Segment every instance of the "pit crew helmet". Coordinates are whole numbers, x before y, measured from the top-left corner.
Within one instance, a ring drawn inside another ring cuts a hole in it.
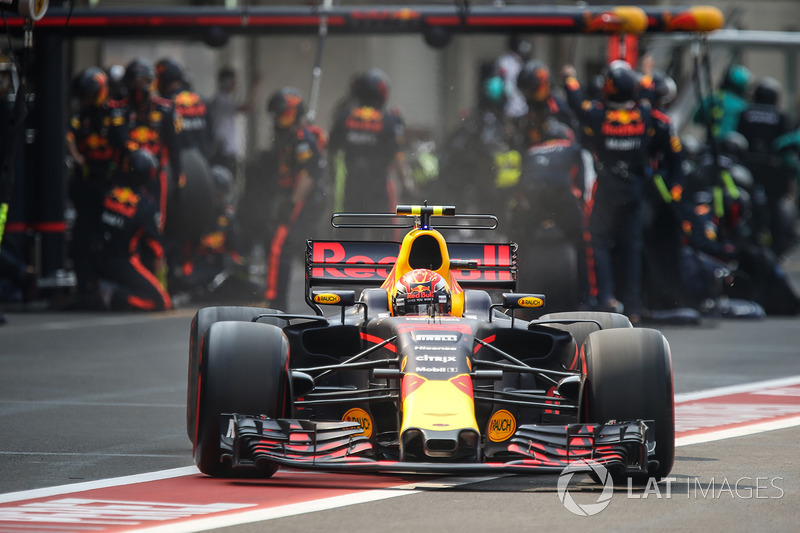
[[[155,155],[147,149],[140,148],[132,151],[128,154],[127,159],[123,165],[123,169],[126,173],[127,180],[133,186],[139,187],[147,184],[155,180],[159,169],[159,164]]]
[[[274,123],[276,129],[285,130],[299,124],[305,113],[305,107],[301,93],[298,89],[291,87],[285,87],[272,95],[267,103],[267,111]]]
[[[170,87],[177,82],[182,86],[186,84],[186,79],[184,70],[178,62],[170,58],[163,58],[156,63],[155,69],[157,81],[157,88],[159,93],[165,97],[169,97],[171,92]]]
[[[79,104],[82,109],[100,108],[106,103],[109,91],[108,78],[106,74],[102,69],[95,67],[89,67],[84,70],[75,78],[73,88],[73,93]]]
[[[673,78],[660,71],[655,71],[653,75],[654,93],[655,103],[657,107],[663,107],[669,105],[675,98],[677,94],[677,86]]]
[[[378,109],[382,108],[388,100],[390,88],[388,74],[377,68],[370,68],[357,79],[353,87],[354,96],[361,105],[372,107]]]
[[[123,79],[123,84],[127,92],[128,97],[133,105],[140,105],[149,99],[155,77],[155,69],[150,61],[142,58],[135,58],[127,65]]]
[[[542,61],[536,60],[525,62],[517,78],[517,87],[526,99],[529,104],[544,102],[550,94],[550,74],[549,69]]]
[[[778,105],[780,99],[781,89],[781,84],[775,78],[769,77],[762,77],[757,83],[753,93],[753,103],[772,105]]]
[[[447,283],[441,275],[433,271],[425,269],[415,269],[405,274],[397,281],[392,299],[393,312],[395,316],[414,315],[436,315],[449,314],[451,309],[451,292]]]
[[[731,65],[727,70],[721,84],[722,89],[731,91],[740,96],[745,97],[749,85],[752,79],[751,71],[742,65]]]
[[[638,96],[639,82],[639,78],[629,63],[623,60],[615,60],[610,63],[605,74],[602,92],[603,98],[608,101],[616,103],[621,103],[633,100]]]
[[[502,111],[506,103],[505,84],[501,76],[492,76],[481,81],[479,96],[480,107],[483,109],[490,109],[498,111]]]

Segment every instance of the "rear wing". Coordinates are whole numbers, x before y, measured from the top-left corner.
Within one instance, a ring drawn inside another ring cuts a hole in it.
[[[380,286],[390,274],[400,250],[400,243],[389,241],[350,241],[308,240],[306,254],[306,292],[310,295],[310,288],[317,286],[345,286],[349,285]],[[462,287],[489,290],[495,289],[512,291],[516,289],[517,269],[517,244],[512,242],[506,243],[457,243],[447,243],[451,264],[451,273]]]

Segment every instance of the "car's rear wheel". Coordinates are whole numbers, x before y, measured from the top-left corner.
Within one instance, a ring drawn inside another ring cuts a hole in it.
[[[252,475],[251,471],[237,471],[221,461],[220,439],[222,428],[220,415],[224,413],[234,413],[281,418],[288,412],[288,378],[287,374],[289,351],[288,341],[280,328],[268,324],[229,321],[212,324],[203,339],[198,387],[197,434],[194,450],[195,461],[201,472],[216,477]],[[262,469],[254,474],[266,477],[271,476],[278,467]]]
[[[186,421],[188,438],[194,443],[196,438],[197,402],[198,382],[202,337],[212,324],[221,321],[237,321],[248,322],[261,315],[275,315],[281,312],[276,310],[265,308],[230,306],[216,306],[199,309],[194,316],[191,324],[188,372],[187,401]],[[279,319],[266,317],[258,320],[262,323],[266,323],[281,326]]]
[[[581,395],[579,420],[583,422],[604,423],[610,421],[652,420],[654,424],[656,447],[655,451],[658,467],[649,474],[659,479],[666,477],[671,470],[674,462],[675,436],[673,383],[671,354],[668,342],[659,331],[651,329],[623,329],[600,330],[588,335],[585,346],[586,375]]]
[[[565,323],[559,323],[547,324],[548,326],[570,332],[573,336],[579,349],[589,334],[600,329],[629,328],[633,327],[630,321],[625,315],[615,313],[586,311],[576,312],[561,312],[542,315],[538,320],[546,320],[550,319],[559,320],[567,320],[571,319],[584,320],[584,322]],[[585,320],[589,320],[597,322],[585,322]],[[597,323],[602,327],[598,328]]]

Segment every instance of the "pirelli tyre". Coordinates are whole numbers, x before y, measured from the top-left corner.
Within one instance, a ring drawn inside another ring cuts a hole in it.
[[[671,352],[668,342],[658,330],[640,328],[632,329],[620,328],[599,331],[589,334],[586,340],[584,353],[586,368],[586,373],[579,403],[580,407],[580,422],[606,422],[610,420],[624,421],[641,419],[653,421],[656,442],[655,455],[659,465],[649,475],[659,479],[666,477],[673,467],[675,444],[674,401]]]
[[[616,313],[587,311],[583,312],[572,311],[574,312],[565,312],[549,313],[541,316],[538,320],[567,320],[572,319],[581,320],[581,322],[567,323],[548,324],[548,326],[570,332],[572,334],[579,349],[589,334],[600,329],[631,328],[633,327],[629,319],[624,315]],[[599,323],[600,327],[596,324]]]
[[[255,415],[265,415],[271,418],[284,418],[289,408],[288,392],[289,388],[287,371],[289,352],[289,343],[282,330],[274,325],[249,322],[228,322],[213,323],[204,336],[199,381],[199,397],[197,417],[197,437],[194,447],[194,459],[201,472],[216,477],[271,476],[277,469],[277,465],[257,471],[245,470],[235,470],[221,460],[220,444],[221,432],[221,414],[232,413]]]
[[[197,394],[202,337],[212,324],[221,321],[238,321],[249,322],[262,315],[276,315],[282,313],[276,309],[236,306],[216,306],[198,309],[191,322],[189,350],[188,375],[186,420],[187,424],[187,435],[193,444],[196,439],[197,404],[198,400]],[[260,323],[282,326],[280,319],[267,317],[259,318]]]

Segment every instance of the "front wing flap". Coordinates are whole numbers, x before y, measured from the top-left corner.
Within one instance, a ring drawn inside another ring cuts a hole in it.
[[[301,469],[356,473],[479,474],[501,473],[530,474],[560,473],[567,465],[584,462],[589,470],[588,462],[603,465],[607,470],[630,475],[647,473],[658,466],[653,458],[655,450],[652,427],[642,420],[622,422],[613,421],[603,424],[521,425],[508,442],[507,451],[478,463],[411,462],[382,459],[357,422],[280,419],[233,414],[223,415],[221,444],[222,460],[228,461],[236,468],[252,468],[272,464]]]

